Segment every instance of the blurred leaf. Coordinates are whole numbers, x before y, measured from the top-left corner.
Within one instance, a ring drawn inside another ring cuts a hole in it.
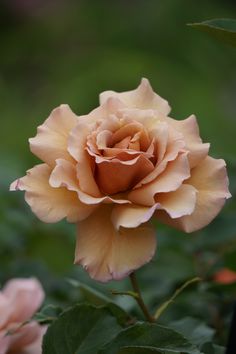
[[[61,307],[52,305],[48,305],[44,307],[43,307],[40,312],[36,313],[33,318],[35,320],[41,324],[49,324],[56,320],[58,317],[62,312],[63,311]]]
[[[200,352],[196,346],[190,342],[180,334],[174,330],[166,327],[160,326],[156,324],[144,323],[138,323],[133,326],[123,330],[112,340],[102,349],[99,352],[99,354],[116,354],[139,353],[160,353],[164,352],[169,353],[171,352],[175,353],[179,353],[200,354]]]
[[[110,340],[115,337],[121,328],[116,319],[109,309],[105,307],[97,308],[93,306],[84,304],[82,305],[77,305],[63,313],[48,329],[43,341],[43,354],[62,354],[75,353],[82,354],[96,354],[99,348],[100,348]]]
[[[197,345],[201,345],[212,340],[215,332],[216,331],[209,327],[201,321],[197,319],[189,317],[188,317],[172,322],[168,325],[172,328],[183,335],[186,338],[193,343]]]
[[[210,20],[204,21],[200,23],[195,23],[187,24],[190,26],[202,31],[206,32],[212,36],[226,43],[236,47],[236,20],[232,19],[214,19]]]
[[[233,252],[229,252],[224,255],[224,263],[225,267],[230,269],[234,271],[236,271],[236,249],[235,249],[233,250],[231,251]]]
[[[110,298],[97,290],[75,279],[68,279],[69,283],[74,287],[79,289],[79,290],[83,296],[84,300],[85,300],[92,304],[97,305],[104,305],[112,301],[111,298]]]
[[[121,325],[125,325],[131,321],[132,321],[132,318],[119,306],[114,302],[113,303],[112,299],[105,295],[101,292],[85,284],[74,279],[68,279],[71,285],[79,289],[83,295],[83,300],[92,304],[92,305],[99,306],[106,305],[106,306],[117,319],[117,320]]]
[[[205,343],[201,348],[202,352],[205,354],[225,354],[226,352],[226,348],[209,342],[210,343]]]
[[[156,311],[154,317],[157,320],[170,304],[172,304],[177,296],[187,287],[193,283],[198,282],[201,280],[199,277],[197,277],[192,279],[191,279],[185,282],[181,287],[177,289],[171,297],[171,298],[166,301],[162,304],[160,306]]]
[[[123,326],[125,326],[129,324],[133,323],[133,320],[121,307],[114,303],[111,302],[107,304],[107,307],[110,311],[116,318],[119,324]]]

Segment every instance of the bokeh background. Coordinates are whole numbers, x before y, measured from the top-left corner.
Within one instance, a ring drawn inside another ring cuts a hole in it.
[[[95,1],[89,0],[2,0],[0,6],[0,99],[1,103],[0,156],[1,160],[0,177],[0,281],[2,285],[9,277],[38,276],[48,294],[47,302],[65,305],[89,295],[87,291],[67,280],[72,278],[91,286],[111,297],[109,289],[128,289],[128,281],[104,285],[94,284],[83,270],[73,265],[75,227],[64,222],[54,225],[46,225],[36,219],[24,202],[22,193],[8,193],[9,184],[38,161],[29,151],[28,138],[35,135],[37,126],[43,122],[53,108],[62,103],[68,103],[77,114],[85,114],[98,105],[98,96],[101,91],[109,89],[120,91],[135,89],[142,77],[147,77],[156,91],[171,103],[173,118],[183,119],[193,113],[197,115],[203,140],[211,142],[211,156],[225,158],[229,168],[232,195],[236,189],[236,144],[235,140],[236,124],[236,50],[190,28],[185,24],[219,17],[236,18],[236,5],[234,1],[176,0],[106,0]],[[169,230],[161,225],[157,225],[159,245],[155,260],[138,272],[146,301],[153,310],[187,279],[199,275],[205,280],[184,292],[159,320],[166,324],[179,322],[186,316],[190,322],[194,319],[215,343],[225,346],[233,304],[236,299],[236,284],[220,285],[213,282],[214,275],[218,270],[226,267],[236,271],[236,238],[235,201],[233,196],[216,221],[202,231],[189,235]],[[115,301],[136,314],[135,305],[131,299],[116,297]]]

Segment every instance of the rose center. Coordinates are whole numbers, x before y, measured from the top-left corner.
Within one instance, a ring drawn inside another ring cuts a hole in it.
[[[87,142],[87,150],[92,157],[94,164],[94,178],[102,193],[109,195],[129,191],[154,169],[154,142],[150,140],[146,131],[130,124],[114,132],[104,130],[100,132],[93,132]]]

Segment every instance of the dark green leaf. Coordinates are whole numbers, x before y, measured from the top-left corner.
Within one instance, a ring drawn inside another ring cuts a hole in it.
[[[204,343],[211,341],[213,337],[215,332],[213,329],[209,327],[201,321],[197,319],[189,317],[187,317],[180,320],[170,323],[169,326],[186,337],[188,340],[197,345],[201,345]]]
[[[230,252],[226,253],[224,256],[224,263],[225,267],[230,269],[231,270],[236,271],[236,250],[234,245],[234,249]]]
[[[35,314],[34,319],[35,320],[41,324],[47,324],[51,323],[58,318],[58,316],[62,313],[62,309],[58,306],[51,305],[47,305],[41,309],[41,311]]]
[[[214,19],[206,21],[199,23],[194,23],[188,24],[191,26],[202,31],[206,32],[211,35],[220,40],[233,46],[236,46],[236,20],[232,19]]]
[[[201,348],[202,353],[207,354],[225,354],[226,352],[226,348],[222,347],[223,346],[216,345],[212,343],[208,342],[209,343],[205,343]]]
[[[113,315],[115,318],[116,316],[117,321],[121,326],[125,326],[132,323],[133,321],[132,317],[127,314],[121,307],[114,303],[110,302],[111,303],[107,303],[106,307],[108,308]]]
[[[148,348],[144,349],[143,347],[139,347],[135,348],[136,347],[131,347],[129,348],[124,348],[120,350],[117,354],[151,354],[156,353],[154,354],[161,353],[161,354],[164,352],[160,352],[155,349],[146,349]],[[169,352],[167,353],[169,354]]]
[[[104,307],[97,308],[90,305],[82,304],[84,305],[77,305],[62,314],[49,328],[43,340],[43,354],[96,354],[99,348],[100,348],[110,340],[115,337],[121,328],[116,319],[108,308]]]
[[[171,353],[169,352],[177,353],[200,354],[200,352],[196,346],[190,342],[179,333],[172,329],[155,324],[143,323],[137,323],[135,325],[123,330],[117,335],[115,339],[109,342],[103,349],[99,351],[99,354],[116,354],[135,353],[135,349],[137,353],[158,353],[162,352]]]
[[[69,283],[74,287],[78,288],[83,295],[84,300],[96,306],[99,306],[106,305],[106,306],[116,318],[118,322],[122,325],[126,325],[128,323],[132,320],[127,313],[110,298],[99,291],[85,284],[74,279],[68,279]]]
[[[111,299],[107,296],[95,289],[85,284],[74,279],[68,279],[69,283],[74,287],[79,289],[79,290],[83,296],[84,299],[90,303],[91,303],[98,306],[101,305],[105,305],[109,302],[111,302]]]

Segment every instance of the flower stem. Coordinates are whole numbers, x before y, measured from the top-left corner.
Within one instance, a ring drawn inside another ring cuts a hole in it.
[[[130,277],[131,283],[134,291],[137,295],[135,298],[144,315],[147,320],[147,321],[152,323],[156,321],[155,320],[149,312],[143,300],[139,286],[137,280],[135,273],[133,273],[135,272],[131,273],[129,277]]]

